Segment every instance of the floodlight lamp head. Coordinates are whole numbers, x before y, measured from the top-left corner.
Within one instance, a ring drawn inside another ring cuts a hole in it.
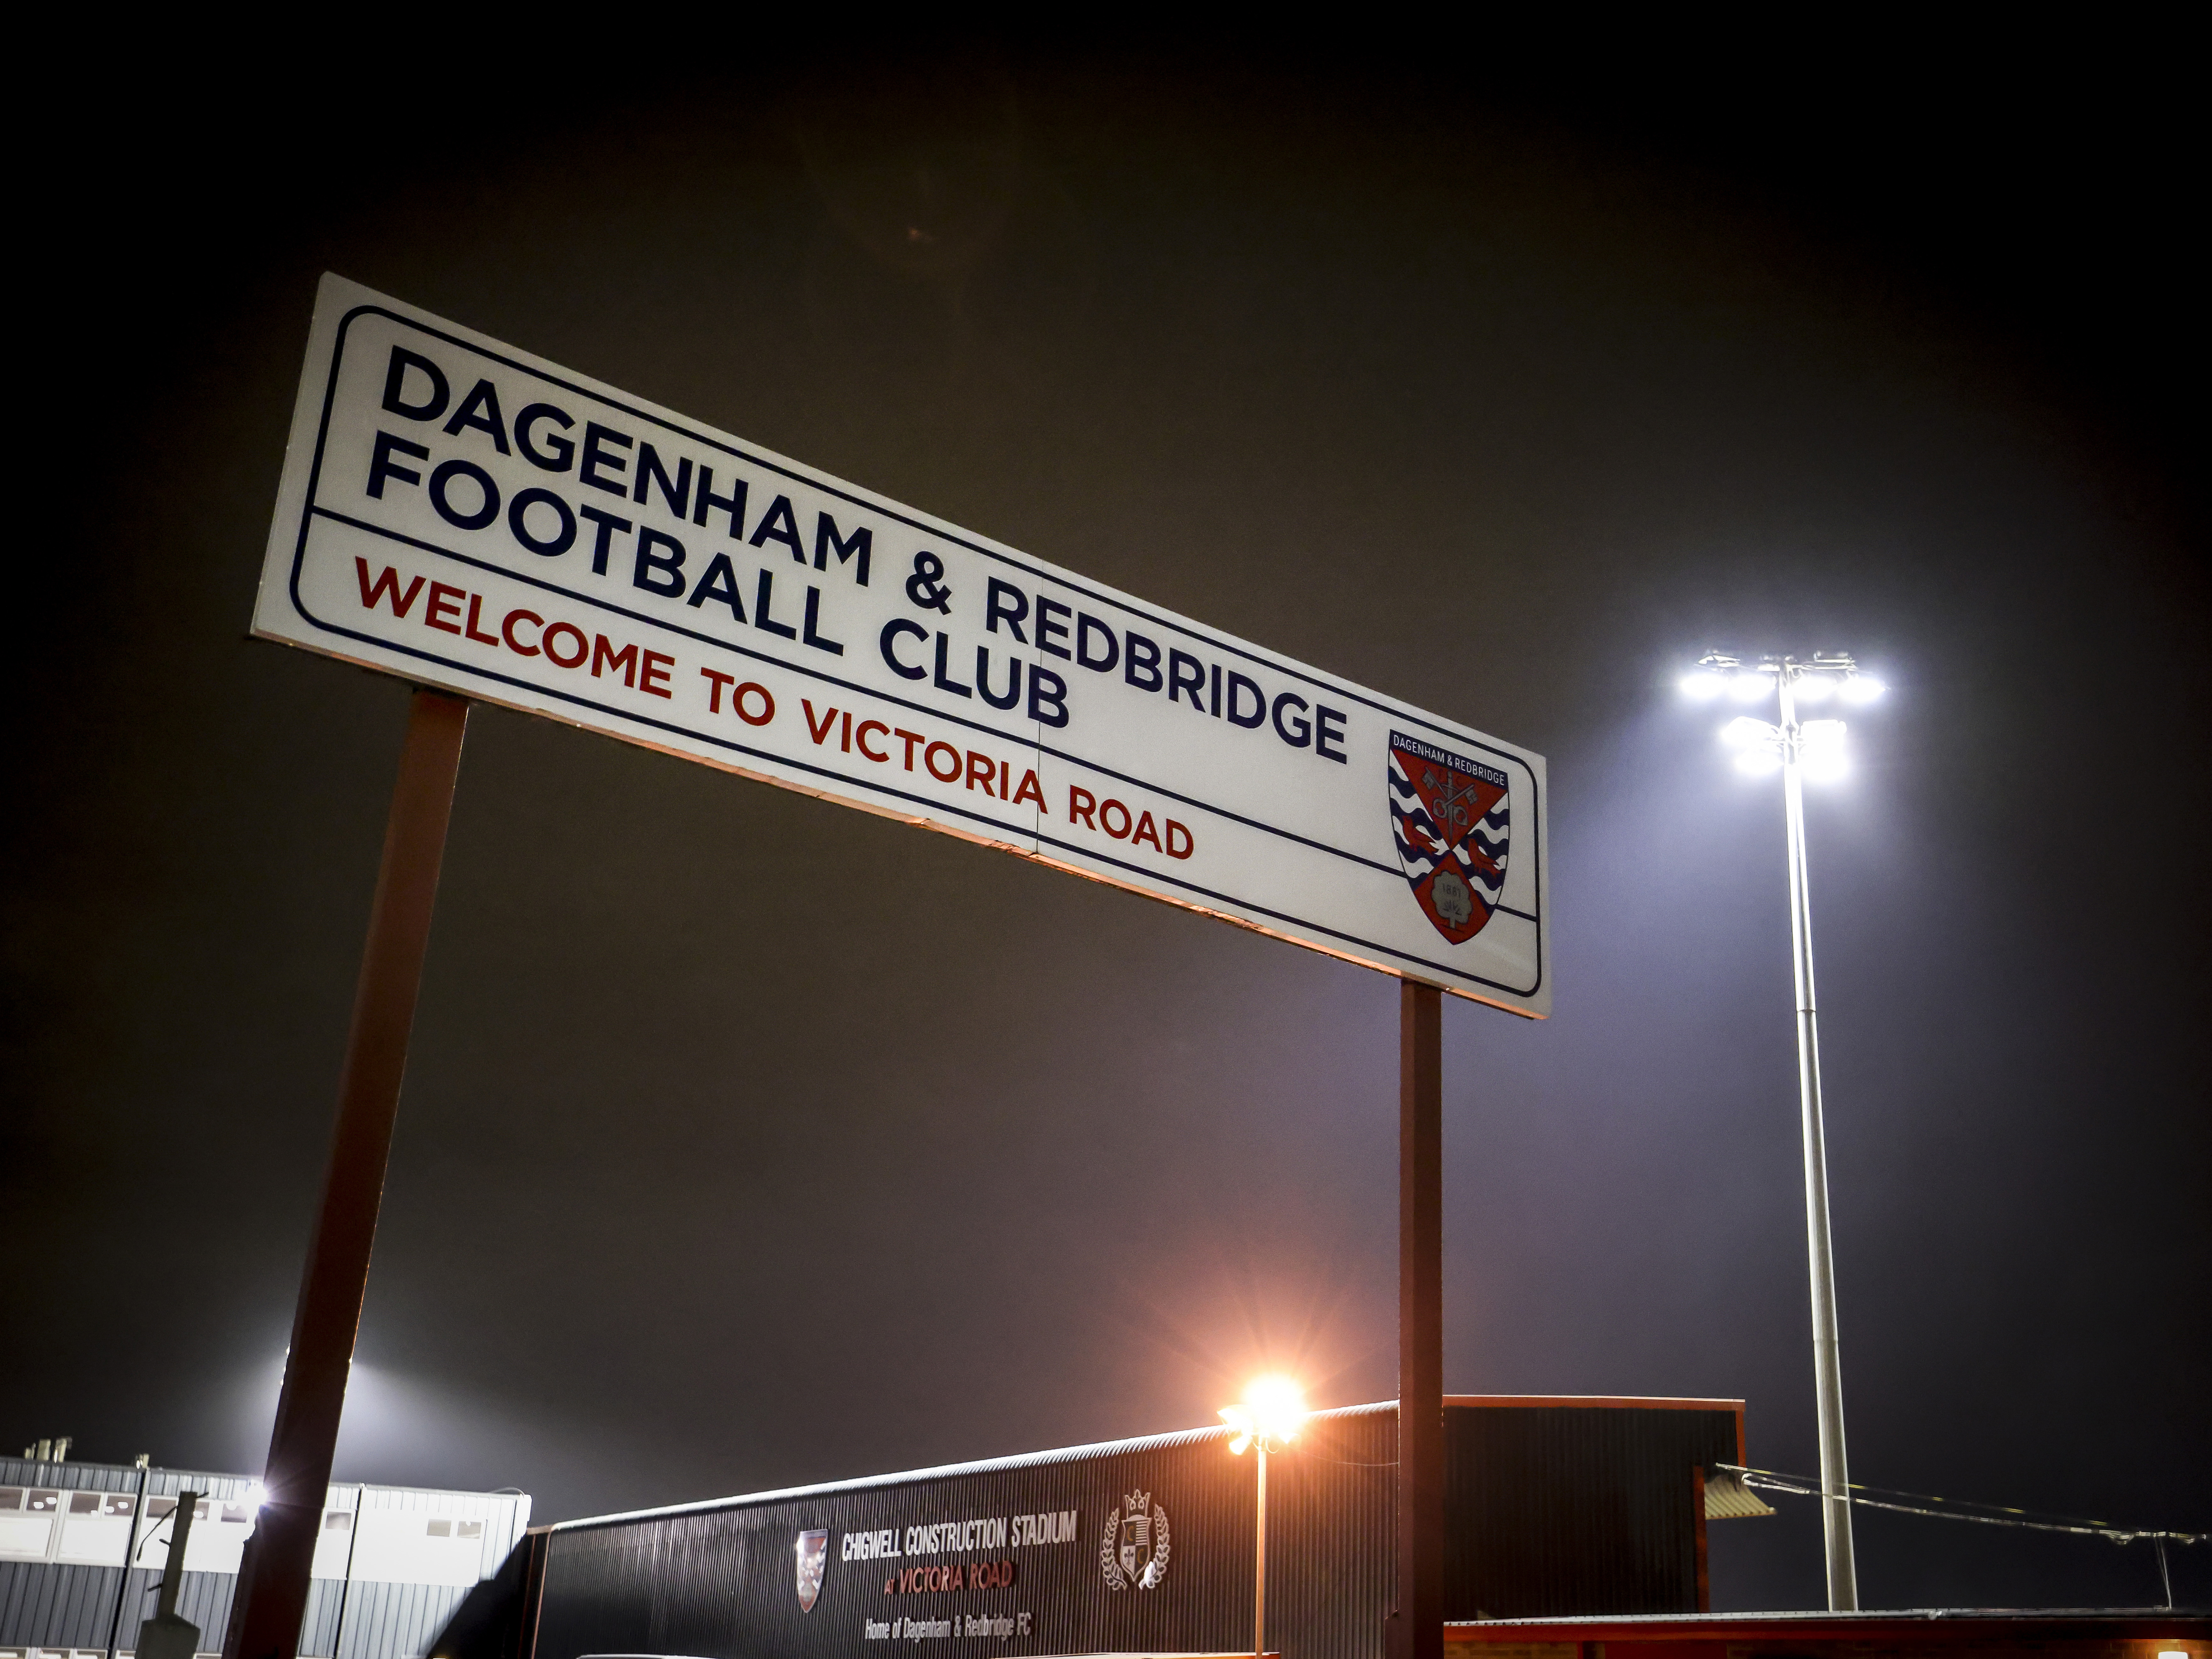
[[[1678,683],[1680,691],[1696,701],[1709,701],[1719,696],[1728,689],[1731,679],[1741,665],[1736,657],[1717,651],[1710,651],[1702,655],[1691,670],[1683,675]]]
[[[1744,750],[1736,756],[1734,763],[1739,772],[1748,776],[1761,777],[1770,775],[1780,769],[1783,763],[1780,757],[1767,747]]]
[[[1237,1406],[1223,1409],[1221,1415],[1238,1433],[1240,1438],[1260,1443],[1264,1450],[1296,1440],[1307,1415],[1301,1387],[1292,1378],[1272,1374],[1254,1379],[1246,1388],[1243,1400]],[[1232,1452],[1242,1449],[1232,1443]]]
[[[1767,745],[1778,739],[1780,734],[1775,727],[1765,721],[1749,716],[1740,716],[1723,727],[1719,735],[1723,742],[1732,748],[1747,749],[1754,745]]]
[[[1696,701],[1710,701],[1718,696],[1727,689],[1728,677],[1718,671],[1701,666],[1686,672],[1677,684],[1682,694]]]
[[[1883,696],[1887,689],[1883,682],[1870,675],[1854,672],[1844,680],[1840,689],[1844,700],[1852,703],[1863,704],[1872,702]]]
[[[1740,669],[1732,678],[1728,689],[1731,700],[1747,703],[1759,702],[1771,695],[1778,678],[1763,665]]]

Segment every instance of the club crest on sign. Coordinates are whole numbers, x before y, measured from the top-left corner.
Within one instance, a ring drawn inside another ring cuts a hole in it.
[[[829,1534],[825,1528],[799,1531],[794,1545],[797,1595],[803,1612],[810,1612],[818,1599],[826,1571],[826,1548]]]
[[[1392,732],[1388,753],[1389,807],[1397,854],[1416,902],[1439,933],[1454,945],[1467,941],[1486,927],[1501,898],[1510,848],[1510,800],[1507,775],[1497,768],[1441,749],[1404,733]]]
[[[1166,1573],[1170,1553],[1170,1537],[1167,1510],[1141,1490],[1130,1493],[1109,1514],[1101,1539],[1100,1560],[1103,1573],[1110,1587],[1117,1590],[1132,1587],[1146,1589],[1157,1587]]]

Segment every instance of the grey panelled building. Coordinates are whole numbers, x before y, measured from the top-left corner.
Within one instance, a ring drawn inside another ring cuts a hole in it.
[[[120,1595],[119,1652],[131,1653],[167,1557],[168,1522],[182,1491],[204,1494],[190,1531],[178,1613],[201,1628],[203,1647],[211,1654],[221,1646],[245,1540],[254,1525],[253,1482],[249,1477],[88,1463],[0,1459],[0,1659],[105,1658]],[[419,1659],[470,1590],[496,1572],[527,1528],[531,1499],[522,1493],[473,1493],[346,1484],[330,1487],[299,1652],[322,1659]]]

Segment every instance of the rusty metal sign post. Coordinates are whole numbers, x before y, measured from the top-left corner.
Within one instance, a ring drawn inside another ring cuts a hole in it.
[[[318,1213],[306,1263],[264,1480],[266,1498],[243,1556],[223,1652],[290,1659],[296,1652],[367,1279],[468,714],[466,701],[420,688],[414,694],[374,894],[342,1074],[337,1115]]]
[[[1442,1344],[1441,994],[1436,988],[1408,980],[1401,988],[1399,1465],[1395,1491],[1396,1609],[1390,1629],[1388,1659],[1443,1659],[1443,1401]]]

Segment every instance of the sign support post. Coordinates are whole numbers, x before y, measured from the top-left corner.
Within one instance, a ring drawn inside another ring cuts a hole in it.
[[[1443,1483],[1442,1327],[1441,991],[1407,978],[1401,990],[1401,1279],[1395,1614],[1389,1659],[1443,1659]]]
[[[465,699],[418,688],[413,698],[374,900],[342,1076],[337,1115],[314,1233],[310,1242],[264,1480],[266,1498],[243,1559],[223,1650],[229,1659],[293,1659],[296,1650],[365,1289],[469,708]]]

